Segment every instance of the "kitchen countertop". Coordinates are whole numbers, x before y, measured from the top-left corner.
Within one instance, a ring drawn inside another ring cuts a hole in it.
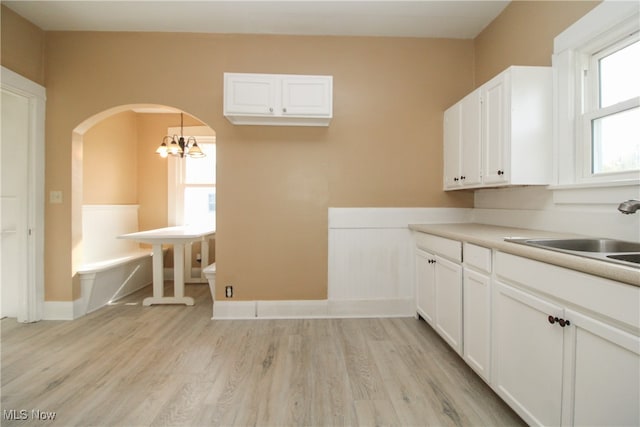
[[[578,256],[524,245],[505,241],[506,237],[537,238],[583,238],[588,236],[563,233],[471,223],[457,223],[453,224],[410,224],[409,229],[473,244],[559,266],[640,287],[640,269]]]

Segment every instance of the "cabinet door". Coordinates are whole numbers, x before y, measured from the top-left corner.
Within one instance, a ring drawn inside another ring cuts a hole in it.
[[[500,282],[494,282],[493,318],[492,338],[493,342],[492,353],[493,388],[529,425],[560,425],[561,419],[563,350],[563,329],[557,323],[551,324],[548,320],[549,315],[562,318],[563,312],[562,308]]]
[[[435,275],[434,264],[435,256],[417,248],[415,257],[416,279],[416,293],[417,313],[421,316],[432,326],[434,326],[435,310]]]
[[[435,295],[436,301],[435,316],[435,330],[462,356],[462,266],[436,255],[435,260]]]
[[[490,277],[465,268],[463,276],[463,323],[464,351],[463,356],[466,362],[484,379],[488,382],[490,378],[490,292]]]
[[[482,134],[481,123],[481,111],[480,90],[476,90],[464,98],[461,102],[461,130],[460,175],[460,180],[463,186],[474,186],[481,183],[481,163],[482,159],[481,150],[481,138]]]
[[[566,328],[567,352],[565,379],[566,388],[563,412],[563,425],[597,425],[636,426],[640,425],[640,338],[590,317],[571,310],[566,310],[565,316],[572,324]]]
[[[225,114],[234,114],[273,115],[276,111],[277,80],[273,77],[268,75],[254,75],[233,74],[229,75],[225,75]]]
[[[510,172],[507,163],[507,144],[508,144],[510,108],[508,100],[508,91],[509,77],[508,73],[502,73],[481,87],[481,91],[484,128],[483,136],[484,140],[483,169],[483,184],[507,183]]]
[[[443,122],[444,144],[443,148],[444,154],[444,175],[443,180],[445,189],[458,188],[461,184],[460,178],[461,156],[461,115],[462,103],[458,102],[444,112],[444,124]]]
[[[282,78],[282,99],[281,114],[287,116],[321,116],[332,117],[332,77],[328,76],[287,76]]]

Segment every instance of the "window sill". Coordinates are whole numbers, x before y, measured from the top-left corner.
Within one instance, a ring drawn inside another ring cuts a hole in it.
[[[604,182],[579,183],[573,184],[551,185],[546,187],[553,192],[553,199],[555,204],[563,205],[582,204],[597,205],[618,204],[626,200],[640,198],[640,181],[635,179]]]

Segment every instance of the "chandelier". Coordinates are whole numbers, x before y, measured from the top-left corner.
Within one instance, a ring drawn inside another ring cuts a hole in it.
[[[206,156],[199,147],[195,137],[191,136],[185,141],[183,134],[183,113],[181,113],[180,138],[176,135],[170,136],[168,135],[163,138],[161,145],[157,148],[156,153],[165,158],[169,155],[182,157],[186,156],[194,158],[201,158]]]

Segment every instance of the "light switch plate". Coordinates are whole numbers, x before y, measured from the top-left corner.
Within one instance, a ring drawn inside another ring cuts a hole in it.
[[[62,191],[56,190],[52,191],[50,191],[49,203],[53,204],[62,204],[63,200],[63,195]]]

